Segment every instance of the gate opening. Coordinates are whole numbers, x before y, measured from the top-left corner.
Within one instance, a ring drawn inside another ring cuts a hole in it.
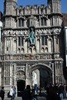
[[[17,96],[20,97],[22,96],[22,92],[24,91],[25,87],[25,81],[23,80],[18,80],[17,83]]]

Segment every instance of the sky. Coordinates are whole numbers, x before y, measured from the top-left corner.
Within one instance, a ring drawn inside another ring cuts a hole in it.
[[[18,6],[23,5],[25,7],[27,5],[31,5],[32,6],[36,4],[39,6],[42,4],[47,5],[47,0],[17,0],[18,2]],[[67,0],[61,0],[61,5],[62,13],[67,13]],[[2,11],[3,13],[4,5],[3,7],[4,0],[0,0],[0,11]]]

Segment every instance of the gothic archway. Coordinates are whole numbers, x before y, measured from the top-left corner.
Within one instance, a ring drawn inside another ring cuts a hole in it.
[[[35,77],[33,74],[34,72],[36,74],[36,79],[34,79],[32,80],[32,84],[33,86],[36,82],[38,86],[38,87],[42,88],[46,88],[47,84],[52,83],[52,69],[50,68],[51,67],[44,64],[36,64],[32,66],[31,70],[32,76],[34,76]],[[33,82],[34,82],[34,83],[33,84]]]

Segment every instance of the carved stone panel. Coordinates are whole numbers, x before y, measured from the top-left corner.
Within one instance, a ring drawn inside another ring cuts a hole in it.
[[[24,72],[20,70],[21,71],[18,71],[16,76],[17,80],[25,80],[25,73]]]

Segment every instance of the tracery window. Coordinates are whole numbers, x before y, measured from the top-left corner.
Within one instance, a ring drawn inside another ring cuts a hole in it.
[[[10,85],[10,69],[9,64],[5,64],[4,71],[4,81],[5,85]]]
[[[45,45],[47,45],[47,36],[42,36],[42,43],[43,47]]]
[[[19,36],[18,39],[18,46],[23,46],[24,44],[24,37],[23,36]]]

